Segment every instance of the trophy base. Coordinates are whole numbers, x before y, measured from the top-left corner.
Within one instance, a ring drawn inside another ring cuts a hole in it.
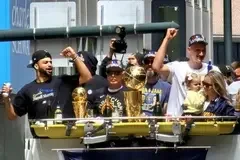
[[[134,90],[132,91],[124,91],[124,100],[126,108],[127,116],[128,117],[140,117],[142,113],[142,93],[143,92]],[[128,122],[140,122],[143,120],[139,119],[128,119]]]
[[[141,119],[128,119],[128,122],[143,122],[145,120]],[[141,115],[136,115],[138,116],[133,116],[136,117],[141,117]]]

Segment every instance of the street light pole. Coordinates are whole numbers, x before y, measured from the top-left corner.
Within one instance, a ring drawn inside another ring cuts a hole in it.
[[[5,30],[1,30],[0,33],[0,42],[7,41],[33,40],[49,39],[68,38],[86,37],[97,36],[103,36],[116,35],[116,27],[119,25],[103,25],[99,26],[85,26],[71,27],[49,28],[39,28],[33,29],[35,28],[25,29]],[[120,26],[125,27],[126,34],[136,34],[153,33],[162,32],[169,28],[179,28],[178,24],[174,22],[161,22],[157,23],[152,23],[134,24],[122,25]]]
[[[232,0],[224,0],[224,5],[223,3],[224,7],[224,43],[226,59],[226,64],[230,64],[232,61]]]

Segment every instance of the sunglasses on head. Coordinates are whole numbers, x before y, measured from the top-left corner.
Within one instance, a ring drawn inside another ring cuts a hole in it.
[[[109,75],[121,75],[122,71],[107,71],[106,74]]]

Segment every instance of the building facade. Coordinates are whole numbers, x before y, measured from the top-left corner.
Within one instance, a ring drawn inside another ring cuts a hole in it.
[[[223,7],[223,0],[214,0],[212,1],[213,9],[213,25],[214,51],[215,62],[219,63],[220,64],[225,64],[226,62],[226,54],[230,54],[224,52],[224,21],[223,16],[224,18]],[[238,23],[239,23],[240,19],[240,1],[238,0],[232,0],[232,39],[232,60],[240,60],[240,27]]]
[[[1,20],[0,29],[42,28],[73,26],[79,26],[117,24],[126,22],[131,23],[146,23],[157,22],[174,21],[180,25],[179,34],[169,47],[168,53],[171,59],[174,60],[180,57],[185,57],[188,38],[193,34],[199,33],[204,34],[209,43],[208,48],[209,55],[206,59],[212,59],[212,43],[211,2],[206,0],[110,0],[17,0],[1,0],[0,4],[2,8],[0,12]],[[56,74],[69,73],[71,65],[66,60],[59,57],[59,52],[65,47],[70,45],[77,50],[86,50],[94,52],[100,60],[108,51],[109,41],[111,37],[91,37],[87,38],[76,38],[78,39],[53,40],[20,41],[0,43],[2,54],[0,54],[1,69],[0,85],[5,82],[11,82],[15,93],[25,84],[31,81],[34,77],[34,71],[26,68],[31,58],[31,53],[38,49],[46,49],[53,55]],[[75,140],[71,141],[49,140],[33,140],[27,132],[30,129],[27,127],[28,121],[23,117],[13,122],[6,120],[3,104],[0,111],[2,115],[0,135],[0,159],[8,160],[15,159],[21,160],[26,159],[31,160],[56,159],[56,153],[51,151],[52,148],[56,148],[79,147],[79,142]],[[127,36],[128,48],[128,52],[133,52],[140,51],[144,48],[148,49],[157,50],[164,35],[164,32],[156,34],[138,35],[131,35]]]

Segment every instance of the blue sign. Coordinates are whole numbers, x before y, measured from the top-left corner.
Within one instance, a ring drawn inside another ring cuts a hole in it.
[[[10,61],[11,67],[10,72],[11,76],[11,82],[15,92],[19,90],[21,88],[27,83],[31,82],[33,80],[34,76],[34,72],[33,70],[26,67],[29,63],[31,58],[30,47],[30,41],[12,41],[11,44],[11,51]],[[11,29],[16,29],[29,28],[30,24],[30,6],[31,0],[11,0],[10,3],[10,25]]]
[[[10,67],[9,63],[10,59],[10,53],[9,55],[10,46],[9,42],[0,42],[1,53],[0,56],[0,69],[1,67],[0,76],[0,85],[1,87],[4,82],[9,82],[10,80]],[[0,14],[0,20],[1,18],[0,29],[2,30],[6,30],[10,28],[9,23],[9,0],[0,0],[0,7],[1,5]]]

